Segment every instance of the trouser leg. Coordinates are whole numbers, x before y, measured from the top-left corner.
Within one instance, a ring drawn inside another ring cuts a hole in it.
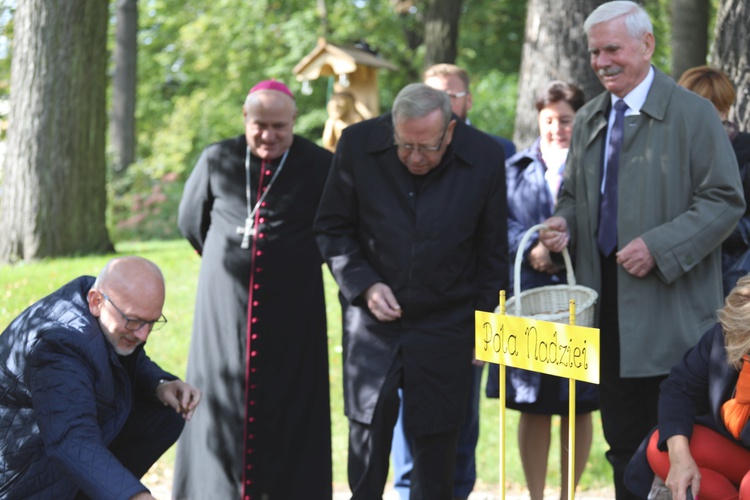
[[[398,419],[394,429],[391,454],[393,462],[394,471],[394,488],[398,493],[401,500],[408,500],[410,484],[410,477],[413,463],[411,439],[406,434],[403,425],[403,398],[399,408]],[[401,396],[401,389],[399,389],[399,395]]]
[[[456,458],[453,492],[453,498],[467,498],[473,489],[476,479],[475,449],[477,445],[479,433],[479,408],[480,390],[483,366],[472,366],[469,395],[464,421],[459,431]]]
[[[165,452],[176,442],[185,424],[184,418],[172,408],[152,401],[137,400],[125,425],[109,448],[122,464],[138,478],[142,477],[159,458]]]
[[[400,399],[398,393],[402,372],[400,359],[394,365],[389,372],[380,393],[371,423],[366,424],[350,419],[349,424],[349,440],[348,473],[349,484],[352,492],[352,500],[381,500],[388,474],[390,448],[393,435],[393,429],[398,416]]]
[[[456,449],[458,439],[459,429],[443,433],[418,436],[413,437],[413,454],[414,460],[412,474],[410,500],[451,500],[453,487]]]
[[[181,415],[177,414],[173,408],[149,401],[143,400],[135,400],[129,417],[123,428],[108,448],[119,461],[126,468],[137,478],[141,478],[151,467],[177,440],[184,426],[185,422]],[[76,495],[75,500],[88,500],[88,496],[80,492]]]
[[[600,313],[600,384],[599,388],[602,425],[605,438],[609,446],[606,456],[613,468],[615,492],[617,500],[639,498],[627,489],[624,482],[625,471],[630,460],[640,444],[657,422],[659,385],[667,376],[636,378],[621,378],[620,373],[620,337],[618,315],[617,282],[616,276],[617,268],[614,253],[606,259],[602,257],[602,297]]]

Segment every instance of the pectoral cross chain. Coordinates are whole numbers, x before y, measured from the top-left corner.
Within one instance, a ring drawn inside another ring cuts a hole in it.
[[[255,205],[251,207],[251,189],[250,166],[250,149],[248,145],[246,149],[245,167],[246,189],[247,217],[243,226],[236,226],[236,234],[243,234],[241,245],[241,249],[248,249],[250,245],[250,238],[255,236],[256,232],[254,225],[254,217],[260,206],[262,206],[265,198],[283,167],[289,153],[289,149],[286,150],[281,158],[279,165],[270,181],[260,195]],[[264,172],[266,168],[264,160],[261,164],[261,171]],[[258,184],[263,185],[263,175]]]

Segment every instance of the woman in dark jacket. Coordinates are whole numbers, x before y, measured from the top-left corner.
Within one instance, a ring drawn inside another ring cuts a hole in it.
[[[750,365],[750,274],[740,279],[725,301],[725,305],[718,313],[718,324],[702,336],[698,344],[686,353],[682,362],[674,367],[660,388],[658,415],[658,426],[644,442],[629,465],[625,481],[631,490],[645,498],[652,484],[654,472],[666,482],[675,500],[685,499],[688,487],[694,496],[705,500],[716,499],[750,499],[750,426],[746,425],[750,412]]]
[[[734,87],[726,74],[719,70],[708,66],[699,66],[687,70],[680,79],[678,84],[711,101],[716,109],[724,125],[737,158],[746,202],[750,199],[750,133],[740,132],[737,123],[728,120],[728,115],[736,95]],[[736,283],[739,278],[750,272],[750,204],[746,204],[746,210],[733,232],[722,244],[722,270],[724,293],[725,297]]]
[[[559,81],[552,81],[538,94],[535,104],[538,114],[540,135],[530,147],[509,158],[506,164],[508,215],[508,240],[512,267],[517,252],[523,252],[520,289],[524,290],[541,286],[565,283],[565,271],[553,261],[547,248],[539,243],[535,234],[524,248],[519,248],[520,241],[529,228],[544,221],[553,214],[562,178],[576,111],[584,104],[584,94],[578,87]],[[561,443],[564,450],[567,445],[568,413],[568,383],[565,379],[520,369],[508,368],[506,406],[521,411],[518,434],[519,449],[531,500],[543,499],[551,435],[552,415],[561,415]],[[592,438],[592,412],[598,408],[595,386],[578,382],[576,404],[576,483],[580,478],[588,457]],[[490,365],[487,389],[487,397],[498,397],[498,365]],[[562,499],[567,497],[567,453],[561,453]]]

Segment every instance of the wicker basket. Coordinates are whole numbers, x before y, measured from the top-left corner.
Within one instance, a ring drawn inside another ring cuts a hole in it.
[[[523,292],[519,291],[521,280],[521,266],[523,258],[523,251],[530,237],[536,232],[543,229],[547,229],[546,225],[540,224],[532,227],[526,232],[520,241],[514,264],[514,296],[506,302],[506,314],[511,315],[567,324],[569,323],[569,301],[574,298],[576,305],[576,325],[592,327],[594,323],[594,305],[598,297],[597,291],[577,284],[567,247],[562,252],[565,263],[567,275],[567,284],[545,286],[531,289]],[[498,307],[495,312],[500,312]]]

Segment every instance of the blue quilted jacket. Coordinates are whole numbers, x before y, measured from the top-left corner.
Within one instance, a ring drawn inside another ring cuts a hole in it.
[[[93,499],[126,499],[146,489],[107,449],[126,422],[134,397],[153,398],[159,379],[175,379],[149,359],[141,347],[128,357],[118,356],[101,331],[98,322],[89,312],[86,296],[94,281],[94,277],[80,277],[26,309],[0,336],[0,499],[73,499],[79,489]]]

